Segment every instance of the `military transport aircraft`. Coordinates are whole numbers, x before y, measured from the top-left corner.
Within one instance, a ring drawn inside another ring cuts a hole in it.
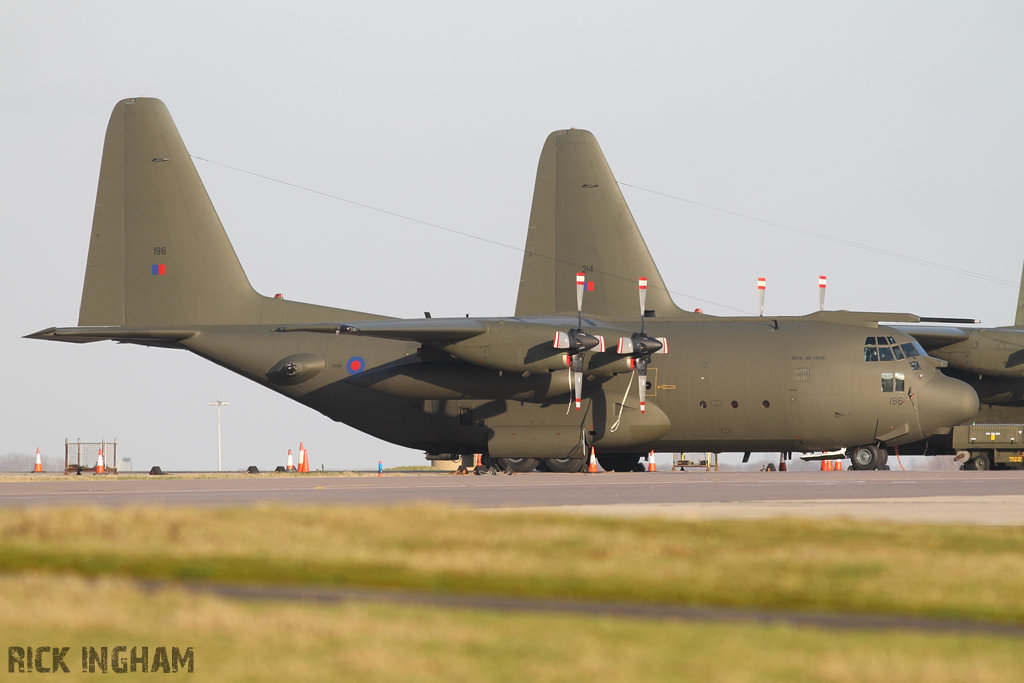
[[[70,342],[113,341],[188,350],[340,421],[387,441],[435,455],[482,453],[515,471],[533,470],[543,458],[551,471],[578,471],[592,447],[605,470],[631,470],[647,451],[816,452],[846,447],[859,470],[883,465],[886,446],[919,440],[972,417],[979,407],[972,387],[938,371],[943,362],[930,357],[905,331],[879,325],[879,321],[921,322],[910,314],[821,311],[800,317],[716,317],[682,311],[673,303],[594,136],[585,130],[558,130],[547,138],[540,157],[515,315],[508,317],[404,320],[262,296],[252,289],[165,105],[157,99],[134,98],[116,104],[106,132],[78,327],[45,329],[29,337]]]
[[[1014,325],[1010,327],[987,328],[938,326],[934,327],[906,327],[901,330],[911,335],[933,356],[949,363],[943,373],[972,385],[979,397],[982,409],[968,421],[983,424],[1024,424],[1024,272],[1021,282]],[[954,454],[951,435],[940,434],[933,438],[900,446],[900,452],[907,454]],[[963,465],[969,469],[990,469],[994,464],[988,454],[979,452]]]

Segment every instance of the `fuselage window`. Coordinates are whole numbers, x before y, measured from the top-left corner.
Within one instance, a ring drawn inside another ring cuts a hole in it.
[[[901,345],[901,347],[905,353],[908,358],[912,358],[919,355],[923,355],[923,352],[919,352],[918,349],[914,343],[907,343]]]
[[[910,365],[913,370],[920,370],[920,366],[918,362],[911,359],[910,364]]]
[[[868,362],[874,361],[878,361],[878,349],[869,345],[864,348],[864,360]]]
[[[894,373],[881,373],[881,391],[884,392],[890,392],[890,393],[894,391]]]
[[[895,375],[895,392],[904,392],[905,388],[905,377],[904,373],[897,372]]]
[[[875,337],[867,337],[865,343],[866,346],[871,346],[875,345]]]
[[[905,358],[905,354],[900,346],[897,345],[892,347],[892,351],[894,355],[896,360],[902,360]]]

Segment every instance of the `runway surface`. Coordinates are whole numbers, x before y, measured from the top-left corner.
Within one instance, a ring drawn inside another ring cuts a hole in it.
[[[465,476],[393,474],[378,478],[301,475],[286,477],[251,477],[236,475],[220,479],[171,479],[147,477],[114,480],[88,475],[0,483],[0,506],[165,504],[172,505],[329,504],[404,504],[428,502],[480,508],[526,508],[534,510],[637,516],[740,518],[783,516],[827,516],[946,523],[1024,525],[1024,471],[987,472],[939,471],[837,472],[747,472],[711,473],[677,472],[577,475],[535,473],[511,476]]]

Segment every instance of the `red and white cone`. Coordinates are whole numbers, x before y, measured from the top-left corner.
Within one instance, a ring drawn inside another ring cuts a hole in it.
[[[292,450],[288,448],[288,454],[286,468],[286,472],[295,472],[296,468],[294,463]]]
[[[41,455],[40,448],[37,447],[35,463],[33,473],[42,473],[43,471],[41,459]]]
[[[648,468],[647,468],[649,472],[653,472],[657,471],[656,468],[655,453],[652,449],[648,455]]]
[[[96,469],[95,470],[96,474],[104,474],[105,472],[104,459],[102,449],[100,449],[98,453]]]
[[[597,473],[596,456],[595,449],[596,448],[592,447],[590,453],[588,468],[588,473]]]
[[[297,472],[305,472],[305,451],[303,442],[300,442],[298,457],[298,465]]]

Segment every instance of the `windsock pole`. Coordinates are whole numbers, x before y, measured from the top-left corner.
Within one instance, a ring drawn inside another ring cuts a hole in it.
[[[42,473],[43,471],[41,459],[41,454],[40,449],[41,448],[37,447],[35,463],[33,473]]]
[[[759,315],[763,317],[764,309],[764,304],[766,284],[766,278],[760,277],[757,282],[759,309]]]
[[[378,477],[382,477],[383,467],[382,461],[378,461]]]
[[[823,276],[819,276],[819,280],[818,284],[819,290],[819,310],[824,310],[825,297],[827,280],[825,275],[821,275]]]

